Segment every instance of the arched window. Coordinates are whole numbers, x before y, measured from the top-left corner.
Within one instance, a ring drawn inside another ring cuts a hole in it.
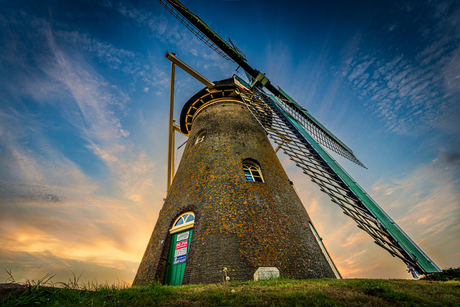
[[[247,159],[243,161],[243,170],[247,181],[260,182],[264,182],[260,167],[255,161]]]
[[[186,230],[193,227],[195,219],[195,216],[193,212],[186,212],[182,214],[174,221],[172,228],[171,227],[170,231],[171,234]]]
[[[200,132],[196,138],[195,141],[194,145],[195,143],[195,145],[204,141],[206,133],[205,132],[205,131],[201,132]]]

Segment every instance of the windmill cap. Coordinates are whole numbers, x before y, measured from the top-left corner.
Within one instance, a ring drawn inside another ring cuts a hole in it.
[[[189,134],[192,124],[193,118],[197,111],[205,105],[211,102],[216,99],[232,96],[233,101],[236,97],[238,99],[234,93],[238,86],[235,81],[235,77],[231,77],[220,81],[214,81],[215,85],[213,89],[204,88],[194,95],[187,101],[182,109],[180,117],[180,126],[182,133]]]

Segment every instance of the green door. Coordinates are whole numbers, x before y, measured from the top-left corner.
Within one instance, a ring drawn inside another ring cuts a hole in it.
[[[192,233],[193,229],[190,229],[179,233],[173,234],[171,238],[171,242],[169,250],[166,270],[165,275],[165,284],[177,286],[182,285],[183,278],[186,265],[187,256],[189,251]]]

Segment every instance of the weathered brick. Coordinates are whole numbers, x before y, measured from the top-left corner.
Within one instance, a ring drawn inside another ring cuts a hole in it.
[[[298,279],[315,278],[335,278],[334,274],[321,251],[308,223],[310,219],[305,209],[294,190],[269,141],[264,130],[243,103],[232,101],[222,101],[211,104],[212,100],[194,115],[188,142],[172,185],[162,209],[134,281],[134,285],[155,280],[163,282],[167,254],[171,237],[169,231],[174,220],[184,211],[194,211],[196,218],[184,276],[183,284],[208,283],[221,282],[223,277],[222,271],[225,266],[232,280],[251,280],[258,267],[278,267],[281,276]],[[242,161],[248,158],[254,159],[259,163],[264,179],[264,183],[246,181],[242,167]],[[205,141],[195,145],[195,137],[205,130]]]

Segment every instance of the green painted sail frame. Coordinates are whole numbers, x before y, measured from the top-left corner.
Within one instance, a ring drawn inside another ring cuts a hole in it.
[[[354,155],[352,150],[341,141],[288,95],[280,88],[275,88],[266,76],[249,65],[244,55],[232,44],[232,46],[215,33],[206,23],[193,13],[178,0],[159,0],[160,3],[177,19],[199,39],[217,53],[227,60],[236,63],[246,71],[252,77],[254,81],[261,77],[261,84],[277,97],[284,100],[285,103],[289,104],[294,113],[300,116],[302,121],[308,122],[305,126],[310,134],[313,135],[316,141],[346,158],[360,166],[365,167]]]
[[[282,96],[278,96],[278,100],[283,101],[285,106],[287,106],[291,112],[288,112],[297,119],[297,121],[302,123],[302,125],[305,129],[315,140],[317,142],[323,145],[358,165],[364,168],[366,168],[356,157],[351,149],[346,145],[323,125],[306,110],[302,107],[293,99],[279,87],[278,88]]]
[[[318,142],[340,154],[358,164],[363,166],[354,156],[352,151],[339,140],[291,98],[280,89],[276,89],[267,78],[265,88],[276,96],[269,99],[269,103],[263,102],[266,106],[271,106],[271,111],[278,113],[283,119],[286,130],[295,137],[286,143],[286,136],[269,127],[273,125],[271,116],[263,123],[263,116],[267,116],[267,112],[259,112],[254,107],[251,100],[246,100],[247,106],[269,134],[288,156],[311,177],[332,200],[344,209],[344,213],[352,218],[357,222],[359,227],[366,231],[374,238],[376,243],[415,268],[418,272],[423,274],[441,271],[421,250],[340,166],[318,143]],[[252,68],[241,54],[221,38],[200,19],[177,0],[158,0],[162,5],[174,16],[202,41],[223,57],[238,64],[254,79],[260,72]],[[321,138],[315,140],[307,131],[311,132],[312,126],[328,137],[332,148],[322,142]],[[262,101],[266,94],[258,90]],[[294,118],[300,114],[300,120]],[[293,149],[293,144],[297,145],[297,149]],[[291,112],[284,108],[289,107]],[[303,152],[307,148],[307,153]],[[334,193],[334,189],[339,192]]]
[[[252,91],[240,89],[239,93],[249,109],[271,137],[296,164],[320,186],[321,190],[330,196],[332,201],[340,206],[348,216],[357,222],[359,228],[365,231],[373,237],[375,243],[414,268],[421,274],[435,273],[441,271],[436,265],[373,200],[314,139],[295,118],[291,116],[285,105],[274,97],[263,92],[255,87]],[[286,136],[291,140],[286,143]]]

